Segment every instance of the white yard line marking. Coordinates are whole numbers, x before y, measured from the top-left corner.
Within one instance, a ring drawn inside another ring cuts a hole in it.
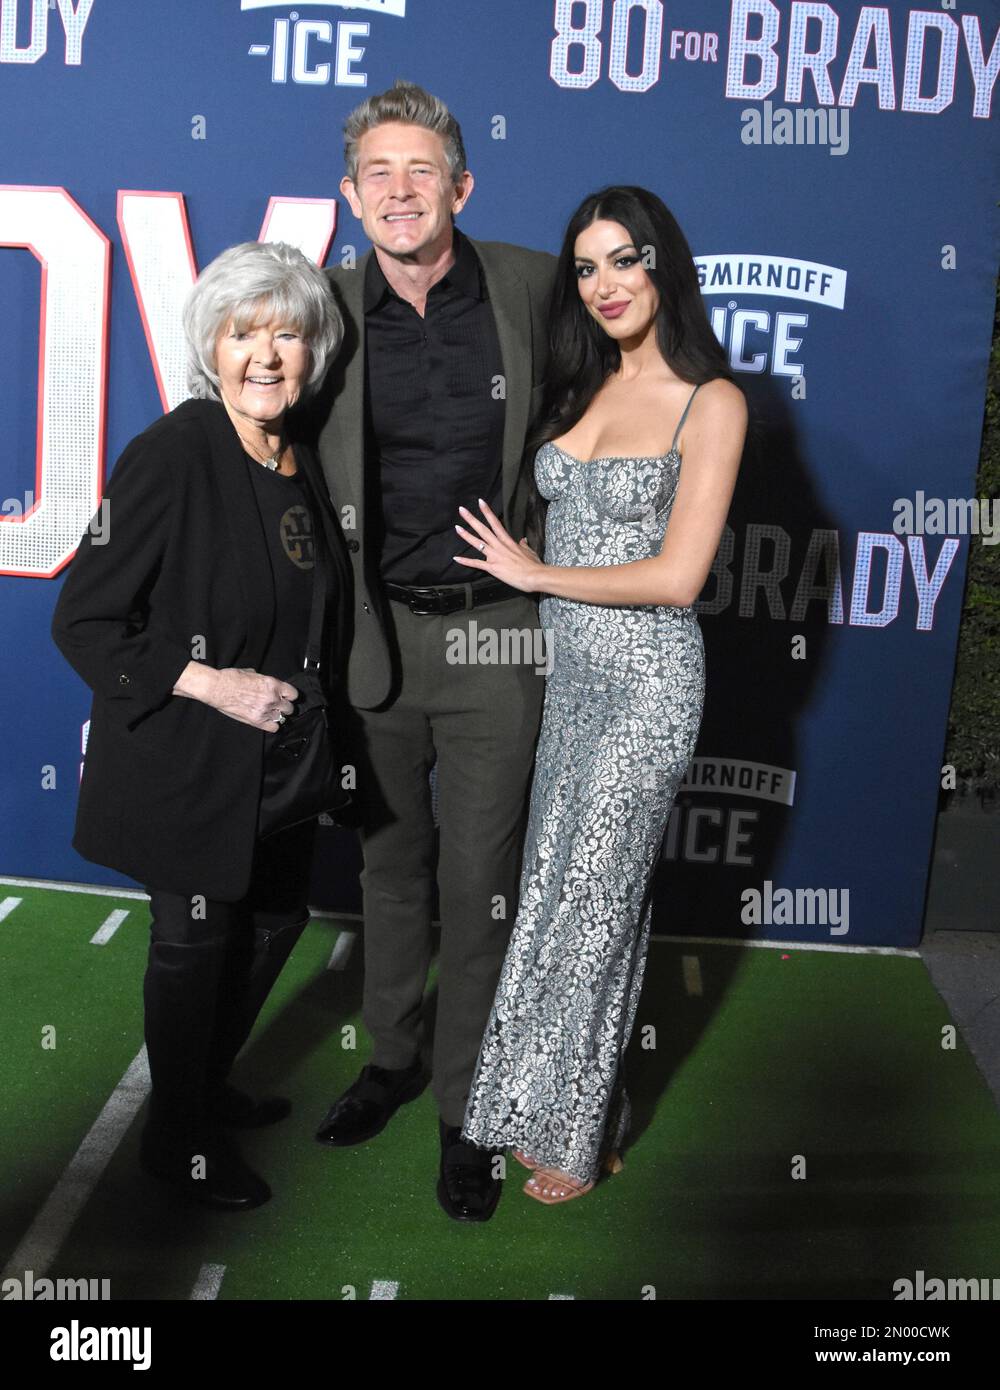
[[[399,1290],[399,1285],[398,1281],[376,1280],[372,1283],[369,1300],[394,1300]]]
[[[650,941],[680,945],[730,946],[744,948],[779,949],[785,951],[813,951],[897,956],[920,959],[920,953],[917,949],[858,945],[845,945],[830,943],[802,941],[787,941],[696,936],[675,936],[653,933]]]
[[[69,892],[134,900],[149,901],[148,894],[140,890],[133,889],[105,887],[78,883],[0,876],[0,887],[15,887],[34,888],[60,892]],[[336,912],[314,909],[309,909],[311,917],[324,920],[363,922],[363,914],[350,912]]]
[[[683,977],[686,993],[690,996],[702,996],[703,990],[700,963],[697,956],[685,955],[682,959],[682,967]]]
[[[120,926],[129,915],[129,911],[124,909],[118,909],[111,912],[99,929],[90,940],[90,944],[104,945],[110,940]]]
[[[42,889],[59,892],[69,892],[126,899],[135,899],[148,901],[148,894],[136,889],[105,887],[67,882],[8,877],[0,877],[0,886],[6,886]]]
[[[18,897],[6,897],[0,904],[0,921],[2,921],[22,903],[23,899]]]
[[[356,932],[342,931],[339,935],[332,952],[327,965],[328,970],[340,971],[344,970],[349,960],[356,938]]]
[[[109,1097],[101,1112],[57,1182],[3,1271],[3,1277],[22,1277],[29,1268],[38,1277],[48,1270],[151,1088],[146,1051],[143,1046]]]
[[[202,1265],[195,1283],[189,1296],[189,1300],[210,1301],[217,1299],[226,1270],[225,1265],[207,1263]]]

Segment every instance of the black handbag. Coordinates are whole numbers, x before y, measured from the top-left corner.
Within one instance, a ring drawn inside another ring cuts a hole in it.
[[[321,678],[323,625],[328,605],[331,576],[324,554],[317,515],[314,584],[304,669],[287,679],[299,692],[294,709],[276,733],[266,735],[257,836],[264,838],[327,813],[344,810],[351,802],[350,794],[341,784],[341,772],[331,736],[330,710]]]

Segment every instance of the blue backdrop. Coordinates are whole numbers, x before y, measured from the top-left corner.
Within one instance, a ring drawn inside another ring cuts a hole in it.
[[[69,846],[89,695],[47,636],[61,571],[99,499],[100,480],[129,439],[179,397],[177,305],[192,272],[229,244],[262,235],[294,240],[333,263],[368,245],[337,189],[342,170],[341,124],[352,105],[403,75],[443,97],[460,119],[477,187],[460,221],[470,235],[557,250],[568,215],[585,194],[608,182],[641,183],[660,193],[684,227],[702,272],[706,306],[752,401],[753,433],[721,553],[700,605],[709,661],[709,696],[697,756],[672,820],[657,881],[657,931],[902,945],[919,938],[968,545],[990,542],[969,528],[986,517],[954,503],[973,498],[997,262],[996,127],[990,118],[1000,55],[997,0],[980,0],[969,9],[741,0],[355,0],[350,4],[256,0],[0,0],[0,67],[5,125],[0,179],[0,278],[7,356],[2,393],[7,443],[0,456],[0,578],[5,619],[0,714],[5,732],[0,873],[98,883],[125,881],[78,858]],[[324,830],[315,897],[329,905],[358,907],[357,854],[351,837]],[[932,498],[953,503],[940,526]]]

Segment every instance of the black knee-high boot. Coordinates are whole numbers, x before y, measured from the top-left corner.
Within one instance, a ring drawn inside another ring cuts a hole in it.
[[[306,915],[302,920],[276,929],[248,929],[239,943],[232,943],[219,983],[208,1065],[209,1095],[224,1083],[286,961],[308,922]]]
[[[152,939],[144,982],[145,1036],[152,1084],[150,1129],[166,1138],[175,1137],[181,1143],[202,1133],[207,1119],[207,1078],[215,1020],[216,996],[226,954],[226,936],[207,933],[202,939],[172,940]]]

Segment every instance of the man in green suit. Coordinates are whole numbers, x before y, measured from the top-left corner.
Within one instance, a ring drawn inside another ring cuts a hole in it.
[[[424,1089],[420,1020],[432,949],[433,894],[436,877],[441,929],[431,1084],[440,1116],[439,1202],[454,1219],[482,1221],[491,1217],[501,1190],[496,1155],[462,1142],[460,1133],[470,1084],[516,910],[525,809],[545,682],[536,600],[453,561],[474,552],[455,532],[460,504],[477,514],[484,498],[517,539],[524,535],[537,497],[524,439],[541,403],[554,256],[505,243],[472,241],[453,225],[473,188],[458,123],[443,104],[419,87],[398,81],[390,91],[366,100],[346,120],[343,192],[374,248],[356,266],[328,272],[346,325],[346,340],[325,387],[326,411],[319,435],[322,466],[347,538],[354,574],[354,629],[348,683],[364,863],[365,971],[363,1018],[374,1043],[371,1062],[327,1114],[316,1138],[333,1145],[357,1144],[380,1132],[399,1105]],[[439,833],[437,864],[429,775],[436,766]]]

